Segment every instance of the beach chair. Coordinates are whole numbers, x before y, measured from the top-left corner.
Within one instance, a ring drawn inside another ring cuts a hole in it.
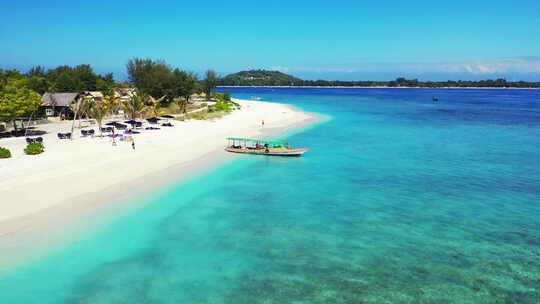
[[[125,130],[127,129],[127,125],[118,123],[116,125],[115,123],[115,128],[121,130]]]

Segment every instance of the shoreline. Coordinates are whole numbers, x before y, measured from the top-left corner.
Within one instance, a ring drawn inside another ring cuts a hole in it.
[[[178,149],[191,149],[190,155],[179,156],[172,153],[163,155],[160,150],[155,149],[134,158],[129,154],[123,159],[112,158],[113,162],[129,161],[131,163],[141,162],[145,165],[132,170],[119,168],[121,177],[116,176],[100,183],[94,181],[96,174],[114,170],[109,163],[103,162],[96,166],[88,166],[80,171],[58,176],[47,174],[41,170],[51,170],[50,166],[40,167],[27,178],[22,177],[30,169],[22,167],[22,162],[33,161],[30,156],[17,156],[13,162],[21,163],[23,174],[16,174],[13,180],[0,182],[0,195],[6,198],[0,205],[0,251],[9,254],[0,254],[0,275],[24,262],[40,257],[60,244],[72,240],[91,227],[98,227],[131,210],[140,206],[141,198],[151,196],[154,191],[184,182],[207,173],[238,158],[223,151],[226,136],[264,137],[281,135],[291,130],[297,130],[317,122],[319,118],[288,105],[275,103],[238,100],[243,108],[215,121],[201,121],[175,122],[176,125],[184,124],[191,125],[193,131],[200,131],[199,137],[176,145]],[[68,195],[58,195],[57,185],[70,184]],[[40,197],[49,201],[37,208],[33,205]],[[151,154],[164,159],[152,162],[145,158]],[[77,185],[88,180],[93,181],[88,189]],[[155,134],[157,138],[178,135],[180,131],[169,134]],[[256,127],[260,122],[260,114],[265,118],[265,128]],[[57,168],[56,171],[70,170],[71,162],[67,162],[64,168]],[[9,187],[17,184],[17,180],[24,180],[24,187]],[[22,203],[23,207],[11,208],[9,203]],[[192,145],[197,142],[206,142],[201,149]],[[106,158],[112,156],[99,154],[93,158]],[[60,153],[57,151],[46,151],[42,156],[52,153]],[[250,122],[242,123],[246,116],[250,117]],[[38,196],[31,191],[39,187]],[[76,141],[97,140],[102,139],[77,139]],[[123,149],[125,154],[134,152],[128,150]],[[50,139],[45,138],[45,147]],[[0,171],[4,171],[4,166],[0,166]],[[47,231],[47,238],[42,234]],[[160,148],[172,148],[167,146]]]
[[[325,88],[332,89],[416,89],[435,90],[439,89],[444,90],[456,90],[460,89],[467,90],[540,90],[540,88],[529,87],[525,88],[511,87],[435,87],[431,88],[427,87],[401,87],[379,86],[218,86],[218,88],[292,88],[311,89],[309,88],[321,89]]]

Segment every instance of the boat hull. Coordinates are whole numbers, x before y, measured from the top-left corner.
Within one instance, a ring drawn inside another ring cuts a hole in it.
[[[269,149],[268,152],[263,149],[241,149],[228,147],[225,150],[232,153],[246,154],[259,155],[273,156],[294,157],[299,157],[303,155],[308,149],[302,148],[291,149],[281,150],[283,149],[277,150]]]

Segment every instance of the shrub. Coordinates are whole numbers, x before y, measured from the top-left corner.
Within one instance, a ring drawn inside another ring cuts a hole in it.
[[[30,155],[35,155],[40,154],[44,152],[44,148],[43,144],[39,143],[31,143],[27,145],[27,146],[24,150],[25,154]]]
[[[218,101],[219,102],[215,102],[217,103],[210,108],[213,108],[213,111],[222,111],[229,112],[231,109],[230,104],[226,102]]]
[[[3,158],[9,158],[11,157],[11,153],[9,149],[1,147],[0,148],[0,159]]]
[[[231,98],[230,93],[226,92],[222,93],[215,93],[211,96],[217,101],[226,102],[230,102],[231,100]]]
[[[221,95],[223,96],[223,100],[228,102],[231,101],[231,97],[229,92],[225,92]]]

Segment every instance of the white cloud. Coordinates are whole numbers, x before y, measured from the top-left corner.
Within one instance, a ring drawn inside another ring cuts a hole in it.
[[[316,67],[317,66],[277,66],[271,67],[271,69],[291,73],[334,73],[338,74],[357,73],[375,73],[379,72],[400,74],[398,73],[412,73],[425,74],[427,73],[469,75],[479,76],[486,75],[525,74],[540,74],[540,57],[531,56],[529,57],[524,57],[504,58],[496,60],[490,60],[467,62],[443,62],[397,63],[362,63],[345,66],[341,65]]]

